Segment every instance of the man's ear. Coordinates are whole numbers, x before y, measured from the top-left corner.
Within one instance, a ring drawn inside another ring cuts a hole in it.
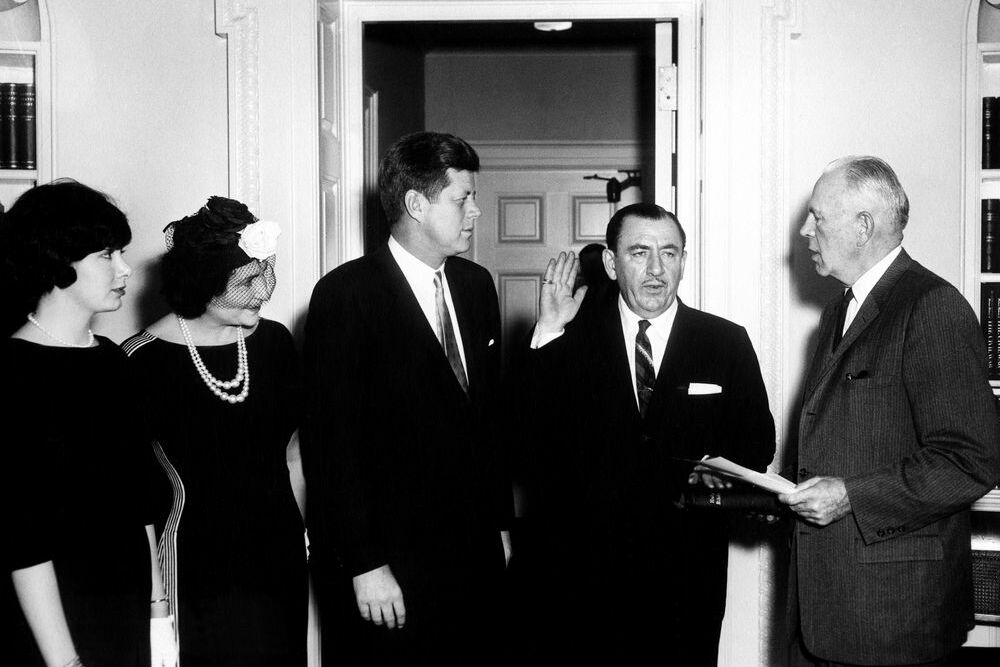
[[[406,192],[403,199],[404,207],[407,214],[418,222],[422,222],[429,202],[423,194],[415,190],[411,189]]]
[[[609,249],[602,250],[602,262],[606,273],[611,280],[617,280],[616,272],[614,264],[615,255],[614,252]]]
[[[875,222],[872,215],[869,211],[863,210],[857,214],[856,220],[857,238],[858,239],[857,246],[861,247],[867,244],[873,238],[875,231]]]

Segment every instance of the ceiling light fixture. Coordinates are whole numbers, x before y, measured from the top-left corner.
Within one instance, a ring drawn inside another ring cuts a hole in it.
[[[545,32],[559,32],[568,30],[572,28],[572,22],[566,21],[560,22],[534,22],[534,29]]]

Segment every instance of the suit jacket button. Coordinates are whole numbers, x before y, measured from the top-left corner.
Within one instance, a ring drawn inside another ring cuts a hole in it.
[[[800,478],[805,478],[807,477],[809,473],[807,469],[803,467],[798,470]]]

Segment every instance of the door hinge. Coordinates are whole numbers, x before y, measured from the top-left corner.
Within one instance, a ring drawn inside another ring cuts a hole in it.
[[[657,111],[673,111],[677,109],[677,94],[678,90],[677,79],[677,67],[675,64],[659,67],[657,73]]]

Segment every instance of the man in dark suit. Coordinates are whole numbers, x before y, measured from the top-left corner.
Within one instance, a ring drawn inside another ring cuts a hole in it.
[[[675,297],[686,260],[684,231],[674,215],[653,204],[635,204],[620,209],[608,223],[604,267],[618,289],[604,290],[589,307],[580,310],[586,288],[573,289],[578,265],[571,253],[549,262],[541,288],[540,313],[527,359],[527,387],[531,387],[529,422],[536,436],[530,444],[541,546],[537,579],[546,591],[541,636],[550,640],[550,652],[584,661],[609,660],[619,664],[656,657],[666,665],[715,665],[725,604],[729,529],[722,512],[689,513],[676,506],[699,458],[717,454],[762,471],[775,453],[775,430],[756,356],[745,329],[733,323],[686,306]],[[706,474],[706,482],[715,488],[725,483]]]
[[[352,585],[346,627],[332,628],[329,614],[325,620],[333,655],[342,660],[360,659],[379,664],[390,661],[443,664],[480,662],[477,652],[487,649],[498,619],[501,579],[510,547],[504,529],[512,511],[511,487],[502,470],[495,442],[495,407],[499,378],[500,323],[497,300],[491,276],[484,268],[456,256],[470,249],[473,227],[480,213],[475,201],[478,156],[466,142],[452,135],[424,132],[405,136],[391,147],[380,164],[379,183],[381,202],[392,224],[390,241],[367,256],[342,265],[325,276],[314,289],[305,334],[305,360],[311,382],[311,407],[303,450],[308,492],[308,518],[315,570],[328,582],[340,566]]]
[[[798,515],[793,544],[793,610],[798,611],[799,654],[821,665],[940,665],[962,644],[973,623],[969,506],[1000,479],[1000,430],[996,405],[988,385],[983,337],[973,312],[957,290],[910,258],[901,245],[910,205],[894,171],[883,160],[871,157],[849,157],[831,163],[815,186],[800,234],[807,239],[817,273],[837,279],[846,291],[823,311],[816,350],[806,382],[799,428],[796,491],[779,497]]]

